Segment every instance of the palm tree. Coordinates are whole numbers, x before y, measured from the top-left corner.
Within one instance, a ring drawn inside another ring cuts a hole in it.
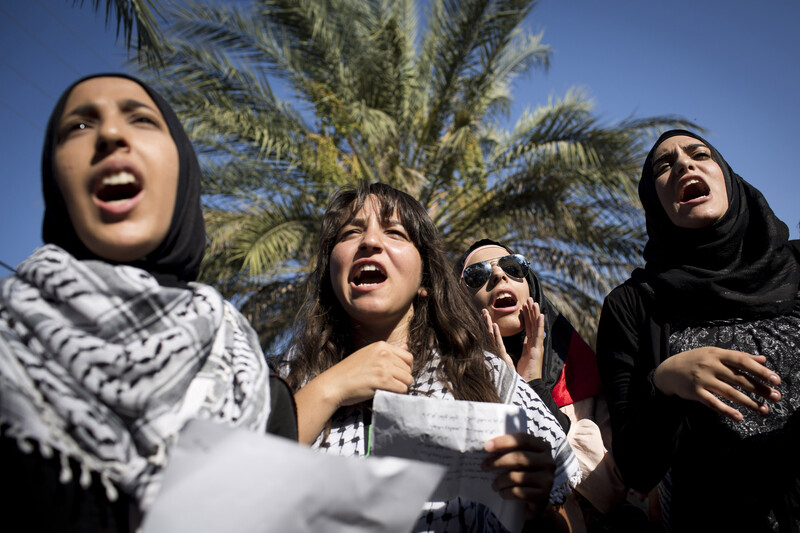
[[[156,65],[159,60],[156,43],[162,39],[158,21],[160,15],[161,5],[160,0],[105,0],[105,21],[107,25],[112,18],[112,13],[116,21],[116,34],[118,38],[121,32],[127,48],[136,46],[139,60],[147,64]],[[101,0],[91,0],[93,10],[98,11],[101,7]],[[86,0],[73,0],[73,4],[78,4],[82,7]],[[136,40],[132,39],[134,26],[136,30]]]
[[[421,9],[414,0],[257,0],[233,6],[203,5],[190,0],[167,10],[166,39],[157,44],[164,66],[148,76],[174,104],[203,157],[210,245],[201,276],[235,301],[257,329],[267,349],[279,346],[302,297],[313,258],[320,218],[332,190],[360,179],[386,182],[415,196],[429,211],[454,258],[474,240],[487,236],[508,243],[529,256],[556,304],[588,338],[592,339],[602,296],[637,263],[643,242],[641,217],[635,198],[635,185],[645,146],[660,128],[688,124],[677,117],[630,118],[612,125],[600,124],[586,95],[574,90],[522,114],[510,130],[503,127],[511,102],[511,84],[518,76],[548,66],[552,53],[539,36],[525,31],[524,22],[537,2],[529,0],[431,0],[424,19],[417,17]]]

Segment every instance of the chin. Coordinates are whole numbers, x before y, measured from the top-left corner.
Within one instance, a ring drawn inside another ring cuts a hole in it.
[[[106,260],[118,263],[126,263],[133,262],[142,258],[154,251],[158,243],[144,242],[121,243],[118,241],[112,243],[103,241],[95,241],[90,244],[86,244],[88,249],[96,255]]]
[[[501,334],[504,338],[521,332],[524,328],[523,324],[517,320],[505,320],[501,318],[497,323],[500,329]]]

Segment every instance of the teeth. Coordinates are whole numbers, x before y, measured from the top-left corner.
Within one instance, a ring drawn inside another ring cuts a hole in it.
[[[115,174],[110,175],[103,178],[102,183],[103,186],[110,186],[131,184],[136,182],[135,178],[132,174],[128,172],[123,171]]]
[[[376,265],[372,264],[366,264],[368,265],[364,265],[360,268],[360,272],[373,271],[382,272],[380,268]]]

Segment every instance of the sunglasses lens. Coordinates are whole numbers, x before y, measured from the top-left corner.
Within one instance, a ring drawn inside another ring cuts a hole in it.
[[[498,265],[509,275],[516,278],[524,278],[528,271],[527,262],[524,257],[518,254],[504,256],[498,260]]]
[[[492,266],[489,262],[484,261],[467,266],[464,270],[462,277],[465,284],[469,287],[477,289],[483,286],[491,276]],[[497,260],[497,264],[505,273],[514,278],[524,278],[527,274],[529,268],[526,259],[521,255],[515,254],[513,255],[504,256]]]
[[[485,261],[480,263],[475,263],[466,267],[463,273],[462,279],[467,286],[473,288],[480,288],[490,278],[491,268]]]

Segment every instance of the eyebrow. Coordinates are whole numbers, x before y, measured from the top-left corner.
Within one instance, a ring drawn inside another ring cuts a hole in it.
[[[654,168],[661,162],[671,157],[675,150],[673,150],[666,152],[653,160],[652,164],[652,168]],[[705,144],[701,143],[694,143],[680,147],[685,151],[693,150],[699,147],[708,148]]]
[[[480,261],[475,261],[474,263],[470,263],[468,266],[481,263],[490,263],[512,254],[506,254],[506,255],[490,258]]]
[[[354,225],[360,227],[365,227],[367,222],[365,218],[353,218],[342,227],[349,225]],[[387,226],[399,225],[405,227],[401,221],[397,219],[389,219],[385,221],[381,221],[381,224]]]
[[[130,112],[143,107],[151,111],[155,111],[152,107],[145,103],[134,99],[125,99],[117,102],[118,107],[124,112]],[[65,117],[74,116],[82,116],[91,115],[97,112],[98,107],[93,103],[89,103],[83,104],[62,115]]]

